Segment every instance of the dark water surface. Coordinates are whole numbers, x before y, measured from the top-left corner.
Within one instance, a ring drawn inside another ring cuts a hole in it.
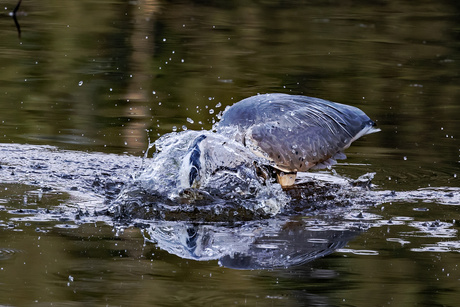
[[[458,1],[159,1],[24,1],[17,14],[21,38],[9,13],[15,8],[16,1],[3,2],[0,18],[0,134],[0,208],[0,305],[17,306],[220,306],[233,305],[264,306],[457,306],[460,298],[459,178],[460,148],[460,5]],[[318,173],[335,183],[320,185],[322,193],[296,196],[314,200],[328,201],[327,210],[298,210],[298,214],[280,215],[265,219],[221,223],[184,222],[180,217],[133,221],[127,224],[97,212],[111,201],[142,163],[140,158],[151,140],[171,131],[210,129],[224,107],[253,94],[277,92],[314,96],[359,107],[375,120],[382,131],[362,138],[347,150],[348,159],[326,172]],[[373,172],[373,190],[352,180]]]

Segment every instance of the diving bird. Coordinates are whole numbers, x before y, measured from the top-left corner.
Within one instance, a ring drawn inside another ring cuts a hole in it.
[[[353,142],[362,136],[380,131],[372,120],[362,111],[356,107],[311,97],[276,93],[253,96],[242,100],[227,108],[214,128],[217,132],[235,140],[251,150],[255,155],[267,159],[276,172],[278,181],[284,188],[294,184],[297,172],[304,172],[309,170],[327,167],[336,163],[336,159],[345,159],[346,157],[343,153]]]

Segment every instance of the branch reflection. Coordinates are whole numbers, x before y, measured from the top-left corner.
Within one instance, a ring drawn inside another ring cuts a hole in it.
[[[18,32],[18,37],[20,40],[21,36],[21,29],[19,23],[17,19],[17,12],[19,8],[22,1],[23,0],[19,0],[19,1],[12,13],[12,16],[16,27]]]

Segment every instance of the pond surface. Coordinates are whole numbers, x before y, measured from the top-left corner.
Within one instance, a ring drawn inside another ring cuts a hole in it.
[[[22,2],[17,14],[21,37],[10,14],[18,3],[10,0],[3,3],[0,18],[0,242],[0,305],[17,306],[200,306],[207,305],[290,306],[456,306],[460,297],[459,179],[460,165],[460,6],[458,1],[250,1],[72,1]],[[286,191],[293,199],[290,210],[266,217],[231,219],[214,210],[211,217],[221,216],[218,222],[190,219],[191,215],[161,210],[145,219],[121,220],[106,210],[145,162],[142,158],[150,142],[171,131],[210,129],[225,107],[254,94],[273,92],[307,95],[353,105],[368,113],[382,131],[356,141],[346,152],[348,159],[330,169],[306,177],[301,190]]]

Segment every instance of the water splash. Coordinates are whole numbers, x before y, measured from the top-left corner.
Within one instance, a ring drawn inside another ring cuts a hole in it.
[[[300,173],[296,186],[283,190],[275,183],[261,179],[257,172],[258,165],[247,161],[265,162],[242,149],[238,149],[224,137],[206,132],[186,131],[165,136],[154,143],[156,152],[152,158],[145,159],[140,170],[142,159],[135,157],[59,150],[48,146],[5,144],[0,147],[2,193],[0,197],[0,228],[6,231],[23,231],[32,226],[38,235],[52,231],[74,231],[85,223],[111,225],[121,230],[127,227],[142,227],[147,242],[155,242],[161,248],[186,259],[205,260],[218,259],[220,265],[237,268],[267,268],[292,266],[307,262],[342,248],[350,238],[370,228],[382,228],[383,233],[389,233],[388,243],[405,246],[414,252],[459,252],[457,221],[451,221],[456,216],[433,217],[435,206],[444,205],[453,208],[460,203],[460,189],[455,187],[422,188],[414,191],[391,191],[379,190],[372,184],[373,173],[365,174],[357,179],[342,177],[331,171]],[[208,143],[202,143],[204,152],[208,152],[204,176],[198,188],[185,188],[180,186],[179,171],[194,139],[204,134]],[[374,255],[378,250],[369,247],[339,251],[362,255]],[[235,162],[231,171],[218,167],[224,158]],[[238,188],[218,189],[223,181],[230,186],[245,183]],[[395,211],[395,205],[398,201],[407,207],[405,212]],[[430,211],[412,211],[423,206]],[[215,150],[214,154],[207,151],[208,147]],[[114,217],[127,217],[121,221]],[[240,154],[249,155],[239,159]]]
[[[155,142],[156,152],[143,170],[137,175],[132,183],[117,200],[112,208],[116,212],[141,211],[147,213],[176,210],[186,212],[188,207],[200,210],[204,208],[208,209],[216,214],[229,213],[246,217],[248,213],[263,216],[272,216],[279,213],[289,201],[289,197],[283,192],[280,185],[260,177],[260,172],[264,172],[263,165],[267,163],[239,143],[222,135],[206,131],[193,131],[189,130],[178,133],[171,133],[162,137]]]

